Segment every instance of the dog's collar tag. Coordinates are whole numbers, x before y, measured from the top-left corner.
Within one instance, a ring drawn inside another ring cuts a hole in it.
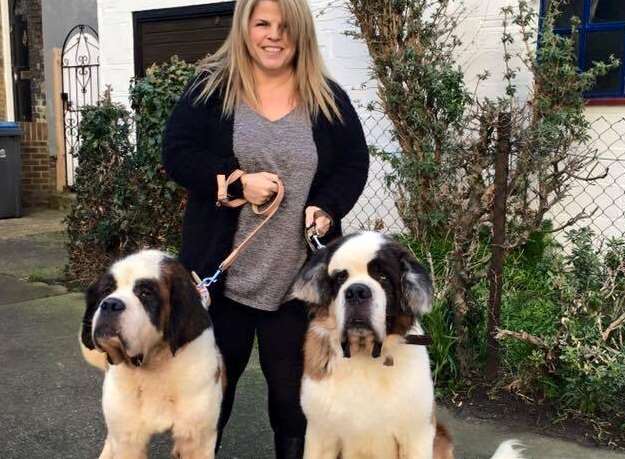
[[[321,243],[319,235],[316,226],[313,222],[309,227],[305,228],[305,239],[308,245],[313,253],[326,247]]]
[[[208,286],[207,282],[203,281],[199,277],[193,270],[191,274],[195,283],[195,286],[200,296],[201,302],[204,308],[207,310],[209,309],[211,302],[210,294],[208,290]]]
[[[207,287],[204,283],[201,283],[196,285],[196,287],[200,296],[203,307],[207,310],[209,309],[211,303],[210,294]]]

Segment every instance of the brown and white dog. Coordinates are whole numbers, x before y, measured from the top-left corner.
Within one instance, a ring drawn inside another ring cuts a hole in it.
[[[292,295],[309,304],[313,314],[305,342],[305,360],[300,401],[308,421],[304,459],[400,459],[453,459],[453,445],[443,426],[436,424],[434,390],[426,346],[407,344],[406,335],[424,335],[418,317],[431,310],[432,286],[429,276],[407,249],[389,238],[375,232],[365,232],[342,238],[316,253],[302,269],[293,286]],[[514,448],[514,442],[504,442],[492,459],[519,459],[523,456]]]
[[[117,262],[87,290],[86,305],[80,339],[84,357],[91,364],[105,370],[102,403],[108,433],[100,459],[147,458],[147,447],[152,434],[171,429],[174,442],[174,457],[189,459],[214,459],[218,420],[225,376],[221,356],[216,345],[212,324],[188,273],[179,262],[159,251],[147,250],[129,256]]]

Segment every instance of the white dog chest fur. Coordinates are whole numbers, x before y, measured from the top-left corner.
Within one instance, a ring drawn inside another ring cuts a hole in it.
[[[129,424],[138,429],[144,428],[147,432],[163,432],[173,427],[177,420],[196,418],[199,431],[209,425],[215,425],[221,401],[221,385],[219,356],[214,352],[206,352],[215,348],[215,341],[213,329],[206,329],[202,335],[179,351],[174,358],[163,359],[163,363],[152,360],[147,368],[132,368],[121,365],[111,366],[106,373],[104,382],[102,403],[109,430],[128,430]],[[167,348],[162,352],[170,352]]]
[[[404,434],[407,427],[412,430],[415,425],[431,423],[434,400],[432,383],[427,352],[425,347],[399,344],[396,335],[386,339],[382,349],[382,358],[374,359],[365,353],[360,353],[348,359],[337,357],[327,378],[315,379],[305,376],[302,385],[302,407],[308,419],[323,420],[324,430],[336,433],[339,437],[372,436],[388,437]],[[393,366],[385,366],[383,362],[386,356],[392,356]]]

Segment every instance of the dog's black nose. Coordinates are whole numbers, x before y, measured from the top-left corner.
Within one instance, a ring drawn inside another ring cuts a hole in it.
[[[121,300],[113,298],[107,298],[100,303],[100,308],[103,313],[119,313],[124,310],[125,310],[126,306]]]
[[[359,304],[371,299],[372,293],[369,287],[363,284],[355,283],[348,287],[345,292],[345,298],[348,304]]]

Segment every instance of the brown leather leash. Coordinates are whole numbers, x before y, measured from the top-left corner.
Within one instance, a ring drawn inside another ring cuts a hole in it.
[[[202,279],[194,272],[191,273],[206,309],[210,304],[210,295],[208,289],[211,285],[217,282],[219,278],[236,260],[244,250],[248,247],[255,235],[259,232],[278,210],[284,198],[285,193],[285,189],[282,181],[278,178],[275,183],[277,184],[277,191],[274,195],[272,200],[261,206],[251,204],[253,212],[260,217],[264,217],[263,221],[239,244],[235,247],[227,257],[222,261],[213,275]],[[217,175],[217,206],[222,206],[232,208],[241,207],[249,202],[242,198],[232,199],[228,196],[227,191],[228,186],[241,178],[245,172],[241,170],[236,170],[227,177],[224,175]]]

